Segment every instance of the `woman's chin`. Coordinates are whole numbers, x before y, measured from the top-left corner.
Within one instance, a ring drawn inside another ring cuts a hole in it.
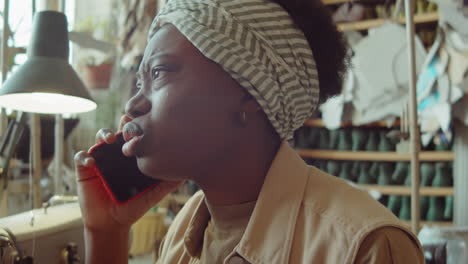
[[[158,166],[158,164],[163,164],[156,161],[157,160],[140,157],[138,158],[137,159],[137,164],[140,171],[145,175],[152,178],[161,180],[170,181],[184,180],[184,178],[175,176],[177,174],[176,173],[162,166]]]
[[[161,173],[159,172],[158,174],[158,169],[155,165],[156,162],[148,160],[148,159],[142,157],[138,157],[137,160],[137,165],[139,170],[145,175],[152,178],[158,178],[157,175]]]

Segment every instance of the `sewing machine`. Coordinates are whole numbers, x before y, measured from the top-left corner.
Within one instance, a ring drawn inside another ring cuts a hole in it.
[[[28,263],[41,264],[74,264],[83,263],[84,257],[84,246],[83,227],[79,205],[76,201],[70,203],[59,205],[54,205],[53,200],[45,204],[42,208],[3,218],[0,219],[0,264],[24,264]]]

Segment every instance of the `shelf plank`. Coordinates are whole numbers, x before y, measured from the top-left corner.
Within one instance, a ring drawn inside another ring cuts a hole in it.
[[[340,31],[348,31],[357,30],[355,31],[365,30],[382,25],[389,20],[385,19],[370,19],[368,20],[358,21],[354,22],[338,23],[337,26]],[[419,24],[432,22],[436,22],[439,20],[439,16],[438,12],[433,12],[429,13],[419,14],[414,15],[414,23]],[[401,24],[405,23],[405,17],[400,17],[395,21]]]
[[[8,186],[8,192],[12,194],[28,194],[30,191],[30,187],[29,182],[23,182],[13,181],[9,181]]]
[[[399,119],[398,121],[397,119],[394,123],[389,126],[388,122],[384,121],[380,121],[374,122],[368,124],[360,125],[354,125],[350,122],[343,122],[341,126],[344,127],[382,127],[386,128],[391,127],[396,127],[400,125]],[[325,127],[324,122],[320,119],[309,119],[304,122],[304,126],[315,127]]]
[[[347,160],[354,161],[352,160],[363,161],[385,161],[389,162],[402,161],[411,161],[411,154],[401,154],[394,152],[381,152],[359,151],[356,152],[352,151],[321,150],[303,149],[296,149],[300,156],[304,158],[309,158],[331,160]],[[455,156],[453,152],[437,151],[428,151],[420,153],[420,161],[453,161]]]
[[[384,195],[394,195],[411,196],[411,187],[404,186],[378,185],[360,185],[359,186],[364,189],[368,191],[373,190],[371,191],[376,191]],[[420,196],[454,196],[454,187],[420,187]]]
[[[14,158],[10,160],[9,169],[12,170],[10,169],[20,168],[23,163],[19,160]],[[0,163],[3,163],[4,161],[4,160],[1,156],[0,158]],[[4,168],[0,168],[0,171],[4,170],[2,169]]]
[[[454,225],[454,223],[450,221],[441,221],[437,222],[427,221],[421,221],[420,224],[420,228],[425,225],[427,226],[434,227],[432,226],[446,227],[450,227]],[[411,226],[411,221],[404,221],[402,220],[403,223],[409,227]]]
[[[352,0],[322,0],[323,4],[326,5],[330,5],[339,4],[343,3],[352,2]]]

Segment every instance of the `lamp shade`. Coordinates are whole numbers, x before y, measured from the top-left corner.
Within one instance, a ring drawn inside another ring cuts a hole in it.
[[[45,113],[77,113],[90,111],[96,109],[96,104],[92,99],[85,86],[74,70],[68,62],[69,52],[67,21],[64,14],[56,11],[44,11],[36,13],[34,21],[33,34],[28,49],[28,60],[16,70],[9,79],[7,79],[0,90],[0,106],[26,112]]]

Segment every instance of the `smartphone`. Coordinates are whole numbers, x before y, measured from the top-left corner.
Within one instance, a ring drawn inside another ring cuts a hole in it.
[[[159,180],[151,178],[145,175],[138,169],[136,157],[125,157],[122,152],[122,147],[125,142],[122,133],[116,134],[117,140],[112,144],[108,144],[104,142],[97,144],[90,149],[89,153],[95,160],[95,167],[97,175],[100,177],[106,190],[116,204],[125,204],[136,198],[146,192],[150,190],[158,184]]]

